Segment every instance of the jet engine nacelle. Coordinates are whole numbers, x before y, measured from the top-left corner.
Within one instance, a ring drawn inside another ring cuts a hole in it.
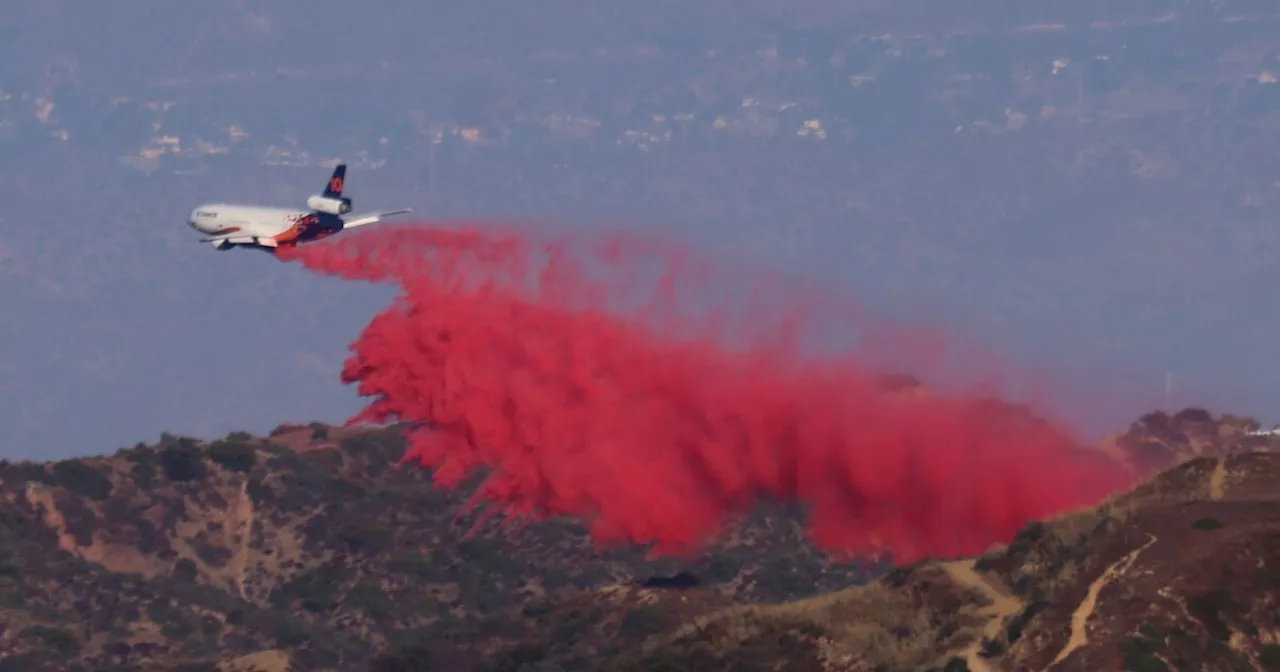
[[[318,195],[308,197],[306,204],[308,208],[314,211],[336,216],[344,215],[352,212],[352,202],[350,198],[329,198]]]

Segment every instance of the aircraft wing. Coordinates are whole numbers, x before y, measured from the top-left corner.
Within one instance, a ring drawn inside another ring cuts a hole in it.
[[[200,242],[205,243],[210,243],[219,247],[222,243],[237,244],[259,245],[267,247],[278,247],[278,242],[272,238],[249,235],[236,232],[201,239]]]
[[[350,215],[343,218],[343,230],[375,223],[381,221],[384,217],[412,212],[412,208],[402,209],[355,215]]]

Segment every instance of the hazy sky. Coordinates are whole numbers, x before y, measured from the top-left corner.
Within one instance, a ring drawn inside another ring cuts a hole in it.
[[[130,1],[99,8],[19,1],[0,18],[0,219],[7,233],[0,241],[0,422],[7,426],[4,456],[49,457],[108,451],[170,431],[214,437],[236,428],[260,432],[286,421],[341,421],[359,405],[337,379],[345,348],[393,292],[321,278],[248,251],[220,253],[198,243],[183,221],[194,204],[214,199],[298,206],[323,184],[325,156],[351,159],[348,188],[358,210],[411,205],[432,216],[536,216],[563,226],[661,232],[718,254],[796,273],[888,312],[928,317],[979,343],[1058,374],[1068,410],[1101,430],[1159,404],[1205,403],[1270,419],[1280,391],[1273,341],[1280,321],[1269,308],[1276,270],[1280,48],[1270,4],[1137,1],[1022,5],[971,0],[942,11],[923,3],[698,3],[549,2],[526,6],[381,1],[353,16],[342,3],[218,2],[171,8]]]

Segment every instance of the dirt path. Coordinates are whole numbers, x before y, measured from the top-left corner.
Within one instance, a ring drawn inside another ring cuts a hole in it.
[[[982,637],[977,638],[962,653],[970,672],[991,672],[991,669],[979,654],[983,638],[994,638],[998,636],[1005,618],[1022,610],[1023,604],[1018,598],[1007,593],[988,579],[979,574],[974,567],[975,560],[964,560],[942,563],[941,566],[953,581],[964,587],[981,592],[993,602],[978,613],[989,618],[983,629]]]
[[[1087,621],[1094,612],[1100,592],[1108,584],[1124,575],[1133,565],[1140,553],[1156,542],[1157,538],[1153,535],[1148,534],[1149,539],[1147,543],[1131,552],[1123,558],[1110,565],[1090,586],[1085,598],[1072,615],[1071,624],[1071,634],[1068,642],[1050,664],[1051,668],[1064,660],[1072,653],[1087,643]]]
[[[224,661],[217,666],[218,672],[286,672],[291,669],[292,664],[291,655],[286,652],[278,650],[267,650]]]
[[[245,581],[249,566],[255,518],[255,509],[252,499],[247,492],[248,480],[246,479],[241,488],[232,513],[232,524],[228,526],[231,536],[229,542],[236,543],[235,534],[240,536],[231,562],[234,572],[233,580],[241,599],[248,599],[245,590]]]
[[[1215,501],[1223,499],[1224,493],[1224,486],[1226,474],[1226,456],[1220,456],[1217,460],[1215,467],[1210,477],[1210,498]]]

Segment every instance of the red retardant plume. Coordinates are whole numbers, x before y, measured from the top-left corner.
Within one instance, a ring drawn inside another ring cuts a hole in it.
[[[651,543],[653,555],[692,553],[717,537],[725,524],[763,499],[801,503],[808,508],[808,534],[815,545],[837,556],[889,556],[896,562],[982,553],[994,542],[1007,542],[1026,522],[1096,502],[1127,481],[1127,475],[1081,451],[1065,431],[988,399],[890,391],[865,356],[803,357],[796,340],[806,301],[783,297],[788,313],[761,306],[761,293],[753,292],[734,325],[732,301],[690,285],[701,277],[708,288],[709,265],[686,252],[620,238],[584,244],[581,237],[546,241],[478,226],[436,224],[381,228],[279,253],[281,258],[341,278],[398,284],[402,292],[395,304],[374,318],[354,345],[341,377],[374,401],[351,422],[412,422],[405,460],[433,469],[436,482],[451,488],[479,469],[489,472],[472,503],[487,502],[506,514],[536,519],[565,514],[583,521],[598,544]]]

